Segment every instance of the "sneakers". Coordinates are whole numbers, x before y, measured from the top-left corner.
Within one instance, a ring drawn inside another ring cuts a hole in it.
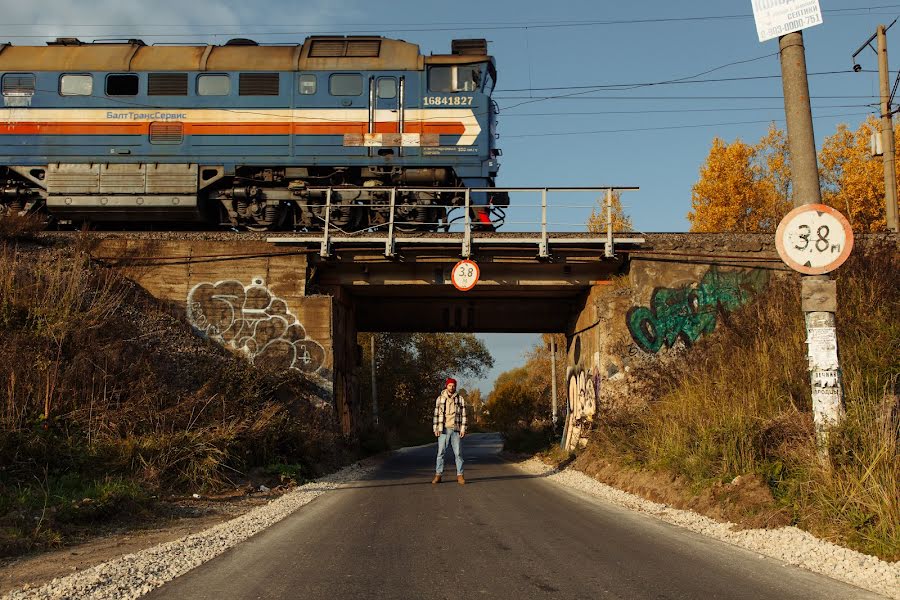
[[[440,483],[442,477],[441,474],[436,474],[432,480],[431,482],[432,484],[436,484]]]

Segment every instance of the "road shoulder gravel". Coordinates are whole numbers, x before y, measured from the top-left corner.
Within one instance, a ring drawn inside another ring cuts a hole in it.
[[[785,564],[799,567],[896,600],[900,600],[900,562],[889,562],[845,548],[818,538],[796,527],[783,527],[775,529],[741,529],[731,523],[722,523],[694,512],[670,507],[612,487],[574,469],[559,470],[533,457],[528,460],[511,463],[521,470],[532,475],[542,475],[548,480],[577,491],[584,495],[652,516],[661,520],[780,561]]]
[[[123,600],[137,598],[202,564],[276,523],[324,493],[366,478],[379,466],[380,460],[370,460],[356,463],[328,476],[298,487],[263,506],[258,507],[238,517],[205,530],[108,561],[80,572],[54,579],[43,585],[34,587],[28,586],[14,590],[2,596],[2,600],[16,600],[53,598],[107,600]]]

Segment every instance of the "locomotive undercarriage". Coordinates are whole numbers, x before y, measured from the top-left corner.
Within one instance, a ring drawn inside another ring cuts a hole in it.
[[[456,187],[462,185],[449,169],[437,168],[406,169],[352,168],[288,168],[277,169],[240,169],[235,177],[217,188],[209,196],[221,203],[224,225],[254,229],[293,229],[318,230],[326,227],[349,232],[385,226],[390,222],[392,211],[394,228],[403,231],[434,231],[446,226],[448,207],[464,206],[464,197],[459,194],[431,191],[428,187]],[[391,188],[399,186],[416,188],[393,192],[393,211]]]
[[[39,212],[43,208],[45,195],[39,187],[26,181],[12,173],[5,167],[0,167],[0,218],[11,216],[23,216]]]
[[[150,189],[151,174],[143,172],[161,168],[178,170],[179,166],[128,165],[108,174],[109,165],[52,165],[48,168],[0,168],[0,216],[37,214],[64,224],[122,223],[131,225],[153,222],[202,223],[251,230],[322,230],[327,222],[329,228],[347,232],[387,227],[393,215],[393,228],[400,231],[436,231],[448,226],[448,211],[466,204],[462,193],[432,191],[427,188],[462,187],[462,182],[448,168],[313,167],[239,168],[234,176],[226,176],[220,167],[210,169],[188,164],[189,172],[162,173],[169,185],[175,176],[181,183],[198,173],[200,182],[193,193],[183,187],[178,194],[123,194],[124,188],[111,188],[104,178],[118,177],[117,182],[140,175]],[[98,194],[84,181],[96,174]]]

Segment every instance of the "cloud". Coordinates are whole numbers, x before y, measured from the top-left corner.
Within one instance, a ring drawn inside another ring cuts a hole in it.
[[[315,32],[331,24],[339,30],[341,21],[364,18],[362,12],[351,4],[340,1],[314,0],[307,2],[286,2],[282,0],[262,0],[254,3],[211,0],[157,0],[151,3],[144,0],[34,0],[30,2],[10,3],[4,8],[4,24],[0,24],[0,39],[22,45],[39,45],[57,37],[77,37],[85,41],[115,38],[139,38],[148,43],[223,43],[232,37],[251,37],[259,41],[287,43],[303,40],[303,32],[291,37],[266,35],[276,31]]]

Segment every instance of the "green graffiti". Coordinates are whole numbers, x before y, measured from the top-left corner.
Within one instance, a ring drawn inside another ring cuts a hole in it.
[[[764,289],[768,282],[769,272],[761,269],[721,272],[715,267],[711,267],[698,284],[679,288],[655,288],[652,294],[649,307],[640,306],[631,308],[626,317],[629,330],[634,340],[644,351],[656,353],[664,346],[671,348],[679,338],[689,345],[697,340],[700,336],[714,331],[720,311],[731,312],[748,302],[751,298]]]

